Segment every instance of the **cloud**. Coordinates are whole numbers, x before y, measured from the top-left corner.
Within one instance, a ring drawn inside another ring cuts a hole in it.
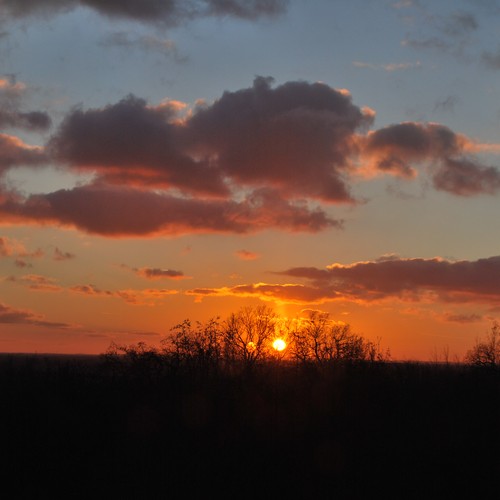
[[[500,255],[474,261],[451,261],[440,258],[426,259],[406,259],[400,258],[377,261],[359,262],[349,265],[334,264],[325,269],[309,268],[293,268],[280,273],[285,276],[305,279],[319,290],[333,290],[339,295],[346,299],[370,301],[388,298],[399,298],[403,300],[421,300],[430,295],[443,301],[456,302],[483,302],[488,303],[497,302],[500,298],[500,289],[498,285],[500,277]]]
[[[36,146],[30,146],[26,144],[18,138],[10,135],[0,133],[0,174],[10,168],[17,166],[34,166],[46,163],[47,159],[43,148]]]
[[[64,290],[64,288],[56,284],[54,279],[39,275],[33,274],[28,274],[30,275],[25,275],[19,278],[12,276],[8,278],[8,281],[19,283],[25,286],[31,290],[47,292],[59,292]]]
[[[331,203],[354,202],[347,184],[356,131],[365,129],[373,122],[374,112],[353,105],[350,94],[322,83],[288,82],[275,88],[271,87],[272,79],[257,76],[252,87],[233,92],[226,92],[212,104],[200,105],[183,117],[175,100],[156,106],[148,106],[144,100],[130,96],[113,105],[98,109],[75,109],[66,118],[47,147],[56,160],[74,167],[98,172],[101,182],[178,189],[186,193],[229,197],[230,189],[271,187],[280,191],[282,197],[315,199]]]
[[[74,259],[76,257],[75,254],[73,254],[69,252],[64,252],[57,247],[54,249],[53,260],[58,261],[62,261]]]
[[[52,224],[108,236],[149,236],[158,234],[173,235],[189,233],[248,233],[269,229],[314,232],[343,225],[316,204],[357,203],[349,189],[354,177],[364,174],[383,173],[412,179],[421,171],[431,176],[434,188],[462,196],[497,193],[500,174],[496,167],[483,165],[471,155],[486,148],[438,123],[403,122],[369,132],[376,112],[354,105],[349,91],[330,87],[324,83],[290,82],[274,87],[270,78],[256,77],[252,86],[236,91],[227,91],[214,103],[198,103],[190,110],[186,104],[168,99],[154,106],[132,95],[114,104],[92,109],[75,108],[66,117],[44,148],[32,148],[13,136],[0,135],[0,167],[5,169],[20,165],[36,165],[48,160],[61,168],[95,173],[91,183],[73,188],[23,197],[5,189],[0,194],[0,213],[4,223],[31,224]]]
[[[484,319],[483,316],[476,314],[460,314],[446,313],[442,316],[445,321],[449,322],[453,322],[463,324],[468,324],[482,321]]]
[[[158,53],[167,57],[173,57],[176,61],[181,62],[186,59],[179,55],[175,42],[169,39],[163,39],[151,35],[133,36],[129,33],[125,32],[115,32],[105,37],[99,44],[105,47],[111,47],[122,48],[128,50],[137,50],[145,52],[153,52]]]
[[[472,13],[468,12],[458,12],[454,12],[444,20],[443,30],[447,35],[452,36],[457,36],[461,37],[474,31],[478,29],[478,23],[476,17]]]
[[[436,37],[429,37],[431,38],[417,39],[406,39],[402,41],[402,45],[411,47],[417,49],[431,49],[446,52],[451,50],[453,46],[449,43],[440,38]]]
[[[168,102],[156,107],[148,106],[145,101],[134,96],[128,96],[116,104],[99,109],[82,110],[77,108],[66,117],[57,133],[49,142],[48,146],[51,156],[59,161],[80,169],[95,171],[100,175],[101,181],[110,184],[120,184],[141,185],[166,188],[171,187],[178,188],[188,193],[199,193],[207,195],[225,196],[229,192],[217,170],[206,161],[194,159],[179,149],[182,127],[178,123],[179,105]]]
[[[425,163],[429,168],[433,184],[437,190],[446,191],[458,196],[469,196],[483,194],[496,194],[500,188],[500,171],[497,167],[484,165],[471,155],[472,152],[489,148],[484,145],[476,145],[464,135],[456,133],[447,127],[436,123],[423,124],[414,122],[406,122],[385,127],[372,132],[360,140],[362,144],[362,157],[367,163],[368,167],[377,171],[408,178],[416,177],[417,173],[417,166]],[[496,149],[490,146],[491,151]]]
[[[45,320],[43,316],[28,310],[14,308],[3,303],[0,303],[0,324],[25,324],[44,327],[59,328],[65,329],[74,327],[72,325],[60,322],[53,322]]]
[[[191,199],[127,188],[116,188],[90,185],[41,195],[32,195],[24,199],[5,193],[2,202],[0,196],[0,212],[3,222],[30,224],[53,224],[65,227],[75,227],[86,232],[108,236],[150,236],[158,234],[173,235],[188,233],[251,233],[271,228],[295,232],[315,232],[331,227],[341,228],[341,223],[328,217],[322,210],[309,208],[306,204],[293,204],[280,198],[278,194],[270,190],[255,191],[239,202],[213,200]]]
[[[30,131],[44,131],[50,128],[51,124],[51,119],[47,113],[40,111],[30,111],[26,112],[21,110],[21,99],[27,88],[24,83],[16,81],[15,77],[11,75],[0,76],[0,128],[18,128]]]
[[[455,95],[451,95],[441,100],[436,101],[433,111],[435,112],[437,111],[450,112],[454,111],[455,107],[460,101],[460,99]]]
[[[47,15],[70,10],[80,6],[88,7],[104,15],[158,24],[175,25],[198,17],[216,16],[220,17],[229,16],[244,19],[253,20],[263,17],[273,17],[285,12],[288,0],[126,0],[4,0],[0,6],[0,11],[7,15],[18,17],[34,14],[43,14]]]
[[[237,251],[236,250],[235,254],[239,259],[244,260],[255,260],[259,258],[259,254],[257,253],[242,249]]]
[[[500,48],[498,48],[495,52],[487,51],[483,51],[481,55],[481,60],[485,66],[491,69],[495,70],[499,70],[500,68]]]
[[[355,67],[363,69],[382,70],[390,72],[420,68],[422,65],[420,61],[412,63],[411,62],[405,63],[396,63],[380,64],[376,64],[358,61],[355,61],[351,64]]]
[[[127,289],[112,291],[106,290],[102,290],[92,284],[88,284],[84,285],[77,285],[69,287],[67,290],[74,293],[95,297],[105,297],[118,298],[129,304],[136,305],[154,305],[156,301],[172,295],[178,294],[178,290],[160,289],[153,289],[135,290]]]
[[[244,284],[231,287],[213,288],[197,288],[186,291],[185,294],[195,296],[197,301],[201,301],[205,297],[213,296],[218,297],[234,296],[241,297],[254,297],[266,301],[271,301],[281,303],[306,304],[313,303],[322,303],[331,300],[336,296],[334,290],[322,290],[317,287],[298,284],[278,284],[258,283],[256,284]]]
[[[302,280],[307,283],[288,283],[284,284],[268,283],[244,284],[229,287],[211,288],[197,288],[186,291],[184,294],[194,296],[198,302],[207,297],[224,297],[228,296],[253,297],[266,301],[295,304],[321,304],[333,301],[351,302],[367,304],[386,300],[416,303],[417,302],[467,304],[483,304],[494,307],[500,299],[500,256],[491,257],[474,261],[451,261],[440,258],[426,259],[408,259],[392,256],[374,261],[358,262],[348,265],[334,264],[323,269],[312,267],[302,267],[292,268],[275,274]],[[477,315],[449,314],[446,321],[465,322],[480,321]]]
[[[14,251],[13,245],[11,240],[9,238],[5,237],[0,237],[0,257],[5,257],[13,255]]]
[[[151,280],[155,280],[168,279],[172,280],[189,279],[190,277],[185,275],[182,271],[178,271],[169,269],[151,268],[134,268],[133,270],[137,275],[145,278]]]
[[[485,166],[471,160],[463,159],[446,159],[433,177],[433,184],[436,189],[446,191],[456,195],[467,196],[471,196],[479,194],[496,194],[500,189],[500,172],[497,167],[489,166]]]
[[[275,88],[271,88],[272,78],[256,77],[252,87],[233,92],[225,92],[222,97],[209,106],[197,108],[186,124],[188,138],[193,152],[214,160],[223,174],[238,184],[254,187],[271,186],[290,198],[297,197],[311,198],[330,203],[340,203],[353,202],[345,177],[349,173],[356,131],[366,129],[373,121],[373,114],[354,105],[349,94],[344,91],[334,89],[323,83],[288,82]]]
[[[28,251],[22,242],[18,241],[18,240],[6,237],[0,237],[0,257],[16,257],[16,264],[20,267],[25,267],[28,265],[21,259],[28,258],[39,258],[44,256],[44,252],[39,248],[34,251]]]

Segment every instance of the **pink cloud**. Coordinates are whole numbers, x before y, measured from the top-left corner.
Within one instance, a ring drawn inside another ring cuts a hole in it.
[[[254,252],[242,249],[237,251],[236,250],[235,254],[239,259],[244,260],[255,260],[259,258],[260,256],[259,254]]]

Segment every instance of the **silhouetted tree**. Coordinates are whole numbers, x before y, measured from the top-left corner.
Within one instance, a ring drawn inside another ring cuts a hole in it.
[[[236,313],[232,313],[224,323],[223,329],[224,343],[224,357],[229,361],[241,361],[248,365],[252,365],[268,356],[271,348],[271,342],[276,334],[276,321],[277,317],[273,310],[266,306],[259,306],[257,307],[245,307],[241,309]]]
[[[475,345],[466,353],[465,360],[466,362],[476,366],[492,367],[496,367],[500,366],[500,324],[495,321],[492,326],[491,329],[487,335],[485,340],[476,339]]]
[[[218,318],[213,318],[205,323],[197,322],[195,328],[193,328],[191,322],[187,319],[172,328],[173,333],[161,342],[162,346],[162,353],[170,357],[178,363],[207,368],[215,368],[219,365],[222,358],[223,334]]]
[[[312,361],[322,363],[331,362],[340,360],[357,361],[364,360],[381,361],[390,357],[389,352],[382,354],[379,345],[372,342],[353,332],[349,324],[331,321],[328,314],[312,311],[307,319],[302,321],[301,326],[293,332],[293,342],[291,348],[293,357],[302,362]]]
[[[125,345],[119,345],[113,342],[102,356],[107,367],[117,374],[126,371],[129,375],[147,378],[158,376],[163,370],[165,360],[157,348],[148,345],[144,342],[138,342],[137,344]]]

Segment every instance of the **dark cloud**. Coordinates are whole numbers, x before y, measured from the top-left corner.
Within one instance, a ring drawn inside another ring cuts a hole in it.
[[[450,261],[438,258],[430,259],[406,259],[400,258],[378,261],[360,262],[349,265],[334,264],[326,269],[308,268],[293,268],[278,274],[309,280],[312,285],[320,290],[334,290],[338,294],[348,299],[372,300],[395,297],[417,300],[429,293],[435,294],[443,300],[454,302],[470,301],[497,302],[500,298],[500,255],[475,261]]]
[[[13,16],[25,16],[31,14],[48,14],[70,10],[78,6],[85,6],[91,8],[104,15],[167,25],[175,25],[194,18],[209,16],[230,16],[238,18],[253,20],[262,17],[271,17],[285,12],[288,0],[4,0],[0,5],[0,11]]]
[[[408,259],[392,256],[391,258],[372,261],[358,262],[348,265],[335,264],[323,269],[312,267],[298,267],[275,273],[290,278],[305,280],[307,284],[295,283],[278,284],[260,283],[218,288],[197,288],[185,292],[201,301],[204,297],[239,296],[253,296],[262,300],[290,303],[317,304],[336,300],[366,303],[387,299],[417,302],[424,301],[464,304],[463,303],[497,305],[500,298],[500,256],[491,257],[474,261],[451,261],[439,258],[427,259]],[[480,320],[476,315],[448,314],[447,321],[469,322]]]
[[[64,252],[57,247],[54,249],[53,260],[57,261],[61,261],[70,260],[75,258],[75,254],[73,254],[69,252]]]
[[[65,323],[46,321],[44,317],[28,310],[18,309],[14,308],[3,303],[0,303],[0,324],[25,324],[44,327],[61,328],[65,329],[73,326]]]
[[[485,166],[471,160],[461,159],[446,159],[434,175],[433,180],[434,187],[439,190],[447,191],[456,195],[467,196],[471,196],[479,194],[496,194],[500,189],[500,172],[497,167]]]
[[[483,194],[494,194],[500,190],[500,170],[493,166],[484,166],[478,160],[471,156],[470,151],[474,149],[472,141],[463,135],[455,133],[450,129],[442,125],[433,123],[423,124],[412,122],[407,122],[386,127],[370,133],[366,138],[363,152],[365,160],[372,162],[375,168],[383,172],[408,177],[416,176],[416,167],[420,164],[424,163],[431,167],[430,171],[434,187],[439,190],[444,191],[460,196],[469,196]]]
[[[459,323],[466,324],[483,321],[483,316],[476,314],[458,314],[446,313],[443,317],[444,321]]]
[[[0,109],[0,128],[18,128],[30,131],[43,131],[49,129],[51,125],[51,119],[47,113],[38,111],[28,112],[23,112],[5,109]]]
[[[83,186],[42,195],[32,195],[25,199],[5,194],[0,210],[3,220],[28,224],[52,224],[75,227],[86,232],[110,236],[148,236],[156,234],[170,234],[220,232],[248,233],[271,228],[293,231],[315,232],[330,227],[340,227],[340,222],[332,219],[319,209],[310,209],[306,204],[293,204],[280,198],[277,193],[270,190],[255,191],[240,202],[191,199],[127,188],[118,189],[100,186]]]
[[[336,90],[323,83],[289,82],[275,88],[271,87],[272,79],[257,77],[252,87],[234,92],[225,92],[221,98],[206,108],[199,108],[190,119],[187,125],[193,150],[198,154],[214,159],[223,173],[237,183],[255,186],[270,185],[282,191],[286,196],[314,198],[329,202],[353,202],[344,175],[349,169],[355,131],[367,128],[373,122],[373,114],[365,112],[353,104],[350,95],[345,92]]]
[[[189,117],[182,119],[179,115],[180,103],[172,101],[156,107],[147,106],[145,101],[133,96],[101,109],[75,110],[69,114],[47,147],[54,157],[75,167],[96,170],[105,183],[175,187],[186,192],[228,197],[228,185],[247,186],[255,188],[273,186],[286,198],[313,198],[328,202],[353,202],[346,180],[351,167],[350,160],[355,144],[354,137],[355,131],[365,129],[373,122],[373,113],[363,111],[352,103],[350,95],[320,83],[290,82],[272,89],[270,79],[257,77],[252,87],[234,92],[226,92],[211,105],[198,106]]]
[[[178,271],[169,269],[151,268],[134,268],[133,270],[137,275],[145,278],[151,280],[170,279],[176,280],[190,278],[181,271]]]
[[[217,170],[204,161],[196,161],[179,150],[179,130],[181,126],[176,124],[177,110],[175,102],[156,107],[148,107],[145,101],[134,96],[129,96],[118,103],[101,109],[92,109],[88,110],[76,109],[67,116],[59,130],[49,143],[48,148],[52,156],[58,160],[82,169],[96,170],[104,182],[115,184],[142,184],[163,187],[176,187],[185,191],[217,195],[226,195],[228,191]]]
[[[465,138],[455,133],[445,126],[437,124],[423,124],[412,122],[391,125],[368,134],[364,147],[365,156],[372,159],[376,168],[384,172],[407,177],[415,176],[415,163],[427,161],[438,161],[461,153],[465,143]]]
[[[21,82],[17,82],[15,75],[7,75],[0,78],[0,129],[11,128],[17,128],[32,131],[44,131],[49,129],[51,125],[51,118],[47,113],[40,111],[30,111],[26,112],[22,110],[22,98],[27,89],[26,85]]]

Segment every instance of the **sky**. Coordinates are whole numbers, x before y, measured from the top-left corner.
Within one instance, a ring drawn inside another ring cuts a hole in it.
[[[284,318],[304,318],[311,310],[326,312],[333,321],[349,323],[355,332],[390,349],[393,360],[459,359],[500,317],[500,38],[500,1],[492,0],[288,0],[0,0],[0,352],[103,353],[111,343],[156,345],[186,318],[193,322],[225,317],[245,306],[268,305]]]

